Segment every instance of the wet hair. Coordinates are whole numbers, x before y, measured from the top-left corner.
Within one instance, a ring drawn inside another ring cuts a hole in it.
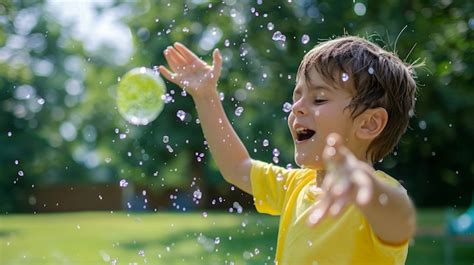
[[[314,68],[325,80],[337,87],[346,87],[348,83],[353,87],[352,91],[353,97],[348,107],[351,111],[352,118],[356,118],[366,110],[381,107],[388,112],[388,120],[384,129],[370,144],[365,156],[373,162],[378,161],[393,150],[408,127],[410,117],[414,114],[415,97],[417,85],[414,69],[422,64],[408,64],[399,59],[397,55],[384,49],[365,39],[353,36],[345,36],[320,43],[305,55],[299,67],[297,77],[304,75],[306,83],[310,83],[310,71]]]

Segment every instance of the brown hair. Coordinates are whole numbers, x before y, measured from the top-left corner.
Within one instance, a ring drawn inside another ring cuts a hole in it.
[[[378,161],[394,149],[408,126],[409,118],[414,114],[414,109],[416,89],[415,74],[413,68],[419,65],[406,64],[393,53],[386,51],[375,44],[363,38],[351,36],[345,36],[320,43],[306,54],[299,67],[297,76],[305,75],[306,82],[310,82],[309,72],[314,67],[327,81],[331,81],[340,87],[344,87],[344,83],[349,80],[355,89],[355,94],[348,106],[352,111],[352,117],[354,118],[361,114],[367,109],[381,107],[387,110],[388,118],[386,126],[381,133],[370,143],[366,155],[373,162]]]

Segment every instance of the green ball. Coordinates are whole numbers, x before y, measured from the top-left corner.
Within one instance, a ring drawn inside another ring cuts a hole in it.
[[[124,75],[119,84],[117,94],[117,104],[119,113],[130,123],[137,125],[146,125],[154,120],[161,112],[164,106],[163,95],[166,90],[165,84],[161,77],[157,73],[150,69],[144,67],[132,69]]]

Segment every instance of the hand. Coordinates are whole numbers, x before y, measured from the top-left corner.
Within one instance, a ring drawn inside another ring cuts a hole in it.
[[[193,96],[193,97],[205,95],[210,91],[215,91],[217,86],[217,82],[221,72],[222,58],[218,49],[215,49],[213,53],[213,65],[210,66],[199,58],[181,43],[175,43],[174,46],[170,46],[163,52],[172,72],[162,65],[159,66],[159,71],[165,78],[179,86]]]
[[[323,157],[326,168],[326,174],[323,182],[322,187],[325,192],[321,200],[311,211],[308,221],[309,225],[314,226],[321,222],[328,214],[336,218],[346,208],[348,204],[353,203],[359,207],[363,207],[369,204],[372,199],[374,186],[373,168],[367,164],[357,159],[348,148],[343,145],[341,137],[337,134],[333,133],[327,137],[327,144],[323,152]]]

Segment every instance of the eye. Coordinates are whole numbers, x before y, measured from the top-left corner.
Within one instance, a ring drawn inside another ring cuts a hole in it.
[[[314,104],[319,105],[323,104],[328,100],[322,99],[315,99],[314,102]]]

